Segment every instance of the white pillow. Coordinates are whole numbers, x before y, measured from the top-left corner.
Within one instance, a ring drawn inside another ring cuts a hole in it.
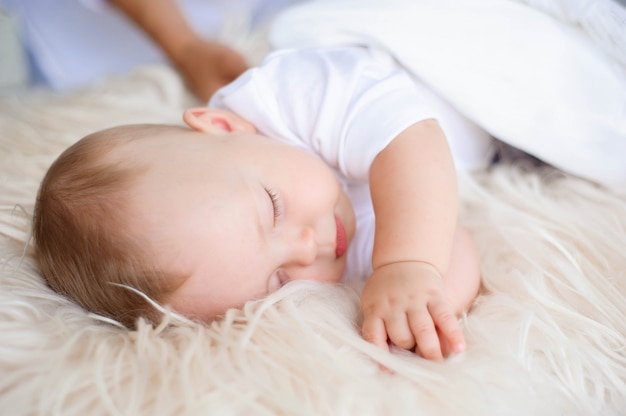
[[[408,69],[427,83],[461,112],[500,140],[525,151],[565,171],[626,191],[626,84],[616,64],[594,44],[581,30],[525,5],[511,0],[315,0],[285,12],[277,18],[271,32],[272,43],[278,48],[355,43],[374,45],[388,50]]]

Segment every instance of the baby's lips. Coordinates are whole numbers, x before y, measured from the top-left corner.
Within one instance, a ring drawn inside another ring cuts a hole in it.
[[[346,233],[345,228],[340,218],[335,214],[336,230],[336,246],[335,253],[337,258],[343,256],[347,250],[347,237]]]

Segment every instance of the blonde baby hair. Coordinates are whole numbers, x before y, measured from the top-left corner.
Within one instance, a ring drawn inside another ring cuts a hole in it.
[[[159,304],[185,281],[185,276],[171,276],[155,268],[150,262],[146,241],[139,241],[131,232],[128,199],[133,184],[146,168],[140,161],[117,156],[115,150],[132,140],[146,138],[182,127],[144,124],[115,127],[86,136],[64,151],[50,167],[40,186],[34,210],[33,231],[35,254],[42,275],[53,290],[68,297],[87,310],[116,320],[129,328],[133,328],[138,318],[143,317],[156,325],[162,316],[138,291]]]

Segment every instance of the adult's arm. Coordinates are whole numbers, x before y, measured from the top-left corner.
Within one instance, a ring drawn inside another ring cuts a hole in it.
[[[238,52],[227,46],[215,41],[204,39],[195,32],[186,19],[175,0],[111,0],[109,1],[125,14],[156,42],[183,76],[190,89],[203,101],[207,101],[217,89],[233,80],[247,69],[246,61]]]

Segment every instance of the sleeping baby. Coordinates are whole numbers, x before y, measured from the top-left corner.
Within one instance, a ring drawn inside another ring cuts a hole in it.
[[[156,324],[162,315],[139,293],[192,319],[211,321],[251,300],[261,298],[294,279],[335,283],[361,279],[365,282],[361,297],[362,337],[384,349],[392,344],[434,360],[465,350],[465,340],[456,317],[470,308],[481,282],[477,251],[468,232],[457,223],[456,168],[469,169],[483,165],[489,158],[489,136],[446,104],[384,52],[370,47],[345,46],[278,51],[216,93],[207,107],[188,110],[182,115],[187,127],[163,125],[125,125],[90,134],[70,147],[53,163],[42,182],[35,207],[33,230],[37,262],[50,287],[92,312],[108,316],[132,328],[140,316]]]

